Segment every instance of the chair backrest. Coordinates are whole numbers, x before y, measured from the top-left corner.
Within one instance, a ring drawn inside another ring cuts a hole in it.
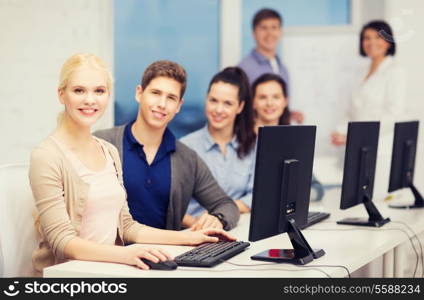
[[[28,178],[28,165],[20,164],[6,165],[0,166],[0,257],[3,261],[0,267],[0,277],[34,276],[34,273],[31,258],[32,252],[37,246],[36,231],[34,227],[33,212],[35,206]]]

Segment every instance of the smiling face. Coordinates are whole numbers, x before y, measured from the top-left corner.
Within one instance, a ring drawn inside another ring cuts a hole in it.
[[[263,124],[278,125],[279,119],[282,115],[284,111],[287,106],[287,102],[281,86],[278,82],[274,81],[269,81],[257,85],[255,95],[253,102],[253,107],[257,115],[257,121]]]
[[[75,69],[70,76],[65,87],[59,89],[58,92],[60,102],[65,105],[65,115],[66,119],[72,122],[79,127],[90,127],[103,115],[108,103],[110,95],[107,85],[107,76],[104,71],[87,65],[83,65]]]
[[[206,101],[205,112],[208,122],[209,127],[215,130],[233,129],[236,117],[243,110],[244,102],[240,102],[238,97],[239,89],[237,86],[227,83],[221,82],[217,82],[212,84],[208,93]]]
[[[372,29],[366,29],[363,34],[362,47],[366,55],[372,59],[381,58],[385,56],[387,52],[390,47],[390,43],[385,40],[376,30]]]
[[[180,110],[183,100],[181,98],[181,83],[171,78],[165,77],[157,77],[152,79],[145,89],[144,89],[139,85],[136,90],[136,100],[140,103],[139,116],[141,119],[148,127],[156,129],[164,129],[168,124]]]
[[[275,52],[277,49],[278,43],[281,37],[282,33],[281,25],[279,20],[275,18],[269,18],[261,21],[257,24],[254,30],[253,35],[255,39],[258,50],[264,52]]]

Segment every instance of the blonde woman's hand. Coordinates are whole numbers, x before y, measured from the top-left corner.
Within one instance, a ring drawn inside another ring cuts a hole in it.
[[[139,244],[133,244],[128,246],[122,247],[122,263],[130,265],[134,265],[143,270],[148,270],[149,266],[142,261],[142,258],[147,259],[151,261],[156,263],[160,261],[173,260],[173,257],[168,253],[162,249],[148,246],[144,246]]]
[[[232,236],[225,231],[221,229],[207,228],[209,229],[204,229],[196,231],[183,231],[186,236],[186,242],[183,244],[193,246],[198,245],[204,243],[210,243],[217,242],[221,240],[226,241],[232,241],[236,240],[236,238]]]

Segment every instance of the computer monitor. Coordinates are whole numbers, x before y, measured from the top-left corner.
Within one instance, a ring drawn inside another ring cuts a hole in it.
[[[395,131],[392,152],[392,156],[390,176],[388,192],[391,192],[403,188],[410,188],[415,198],[415,203],[411,205],[390,205],[391,208],[400,208],[407,209],[424,208],[424,203],[423,198],[414,185],[413,182],[417,144],[419,121],[412,121],[410,122],[399,122],[395,124]]]
[[[340,224],[380,227],[391,221],[389,218],[383,218],[378,210],[372,201],[378,143],[380,122],[349,122],[345,155],[342,187],[340,209],[344,210],[363,203],[368,213],[369,218],[349,218],[336,222]]]
[[[269,249],[251,257],[252,259],[270,261],[282,263],[305,264],[325,254],[324,250],[313,250],[305,239],[298,226],[307,222],[313,162],[316,130],[316,126],[295,126],[268,126],[259,128],[255,173],[249,235],[249,241],[256,241],[287,232],[294,249]]]

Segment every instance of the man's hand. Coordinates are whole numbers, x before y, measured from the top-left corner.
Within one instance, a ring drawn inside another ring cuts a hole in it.
[[[207,228],[222,229],[223,229],[223,225],[217,217],[211,215],[206,212],[204,214],[199,217],[191,227],[190,230],[195,231]]]
[[[182,220],[182,226],[186,228],[189,228],[194,225],[196,221],[196,217],[193,216],[189,214],[185,214]]]

